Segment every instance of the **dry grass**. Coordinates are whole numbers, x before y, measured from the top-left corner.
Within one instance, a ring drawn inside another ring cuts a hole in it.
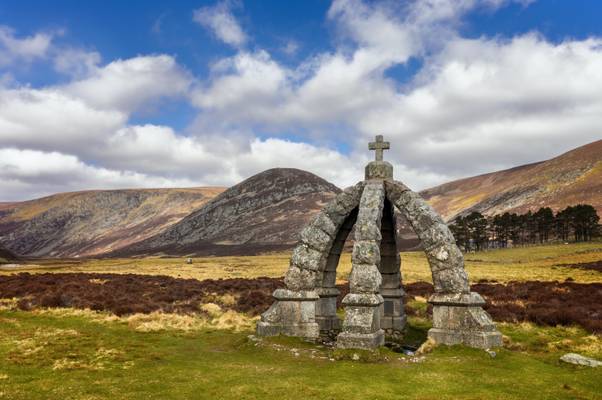
[[[14,298],[8,299],[3,298],[1,299],[0,300],[0,311],[13,310],[17,309],[18,298]]]
[[[131,273],[153,275],[164,275],[181,278],[208,279],[233,278],[282,277],[286,271],[289,263],[289,253],[254,256],[203,257],[193,259],[193,264],[186,264],[186,258],[99,259],[79,260],[36,260],[19,268],[3,271],[0,266],[0,275],[18,272],[84,272],[107,273]],[[546,281],[555,280],[564,281],[567,277],[583,283],[602,282],[602,273],[567,267],[567,265],[591,262],[602,260],[602,242],[588,243],[561,245],[553,245],[497,250],[467,254],[465,257],[467,270],[472,283],[484,279],[504,282],[515,280],[539,280]],[[423,252],[405,252],[401,254],[403,279],[407,282],[431,281],[430,271]],[[351,256],[347,253],[342,255],[336,277],[341,281],[346,281],[351,269]]]
[[[262,276],[274,277],[283,275],[288,265],[290,255],[286,253],[273,255],[251,256],[211,257],[193,258],[193,264],[186,264],[187,257],[175,258],[132,258],[110,259],[64,260],[57,259],[39,260],[33,260],[19,268],[13,268],[4,270],[0,266],[0,274],[7,274],[17,272],[85,272],[108,273],[131,273],[151,275],[165,275],[180,278],[193,278],[198,280],[224,278],[254,278]]]
[[[207,303],[202,306],[202,310],[207,313],[207,317],[195,315],[184,315],[155,312],[148,314],[136,314],[120,318],[119,320],[127,323],[129,327],[136,331],[143,332],[175,331],[198,331],[210,328],[222,330],[231,330],[236,332],[250,330],[254,328],[257,317],[253,318],[236,312],[231,310],[223,311],[218,305],[211,303]]]
[[[182,331],[182,332],[199,331],[207,329],[230,330],[236,332],[253,329],[259,317],[253,317],[231,310],[224,310],[216,303],[206,303],[200,307],[203,314],[187,315],[158,312],[146,314],[138,313],[121,317],[108,312],[103,312],[86,309],[64,308],[37,308],[30,311],[33,315],[56,317],[75,317],[102,324],[113,323],[120,323],[126,325],[133,330],[141,332]],[[47,332],[35,331],[32,337],[25,339],[21,342],[14,342],[13,345],[25,355],[36,351],[36,343],[45,338],[51,338],[57,335],[70,336],[77,335],[76,331],[66,331],[56,330]],[[17,299],[1,299],[0,304],[0,311],[17,311]],[[0,323],[15,323],[8,319],[0,318]]]

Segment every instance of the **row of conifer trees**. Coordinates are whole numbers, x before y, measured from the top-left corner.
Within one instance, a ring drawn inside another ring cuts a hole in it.
[[[465,250],[475,250],[551,242],[556,241],[566,242],[571,241],[590,241],[602,233],[599,223],[600,219],[594,207],[588,204],[578,204],[554,213],[550,207],[543,207],[534,213],[530,211],[524,214],[508,213],[487,217],[478,212],[473,212],[465,216],[459,216],[449,225],[458,245]]]

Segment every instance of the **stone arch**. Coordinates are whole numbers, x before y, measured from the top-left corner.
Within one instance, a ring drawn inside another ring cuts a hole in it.
[[[320,211],[301,233],[299,242],[293,251],[289,268],[285,276],[286,289],[279,289],[274,292],[275,302],[262,316],[256,328],[259,335],[285,335],[315,338],[322,333],[339,331],[340,325],[336,313],[336,298],[339,293],[335,286],[336,270],[344,242],[354,225],[355,231],[351,273],[349,277],[350,292],[344,297],[345,317],[341,331],[337,337],[337,346],[345,348],[373,348],[383,345],[385,330],[389,333],[401,332],[405,324],[402,296],[400,261],[395,232],[394,213],[399,212],[407,219],[422,243],[431,269],[435,293],[429,300],[433,307],[433,326],[428,335],[437,343],[450,344],[464,343],[471,346],[484,348],[501,345],[501,336],[490,317],[482,308],[484,302],[480,295],[470,291],[462,254],[445,222],[420,196],[392,178],[392,164],[382,161],[382,150],[388,148],[388,143],[378,137],[373,147],[381,152],[366,168],[366,180],[344,190]]]
[[[344,244],[356,221],[358,212],[360,199],[364,186],[364,182],[361,182],[342,191],[319,212],[301,232],[299,241],[293,250],[289,266],[284,279],[286,289],[279,289],[274,292],[275,303],[263,314],[257,326],[258,334],[267,336],[281,334],[306,337],[318,337],[321,333],[331,333],[340,330],[340,323],[336,313],[336,301],[339,291],[335,285],[337,268]]]
[[[340,291],[336,286],[336,272],[345,243],[356,222],[359,207],[355,207],[346,218],[336,234],[332,245],[326,258],[325,267],[317,284],[317,291],[319,298],[316,305],[316,321],[319,325],[321,334],[332,336],[340,330],[340,321],[336,313],[337,309],[336,302]]]
[[[340,291],[335,287],[336,279],[336,271],[345,242],[357,219],[360,199],[364,186],[363,181],[342,191],[318,213],[301,233],[299,242],[293,251],[290,266],[285,278],[285,283],[288,289],[296,290],[300,288],[297,284],[299,275],[306,277],[304,289],[315,290],[318,297],[315,307],[315,320],[319,327],[320,334],[332,335],[340,330],[340,322],[336,312],[336,301]]]
[[[288,271],[285,276],[285,284],[289,290],[315,290],[321,287],[323,282],[329,283],[329,272],[333,272],[332,265],[336,270],[344,242],[355,221],[364,184],[361,182],[342,191],[317,214],[301,232],[299,241],[293,250]]]
[[[428,334],[431,339],[438,343],[449,344],[464,344],[474,347],[487,348],[501,345],[501,336],[491,318],[481,307],[486,303],[478,293],[471,292],[462,254],[455,242],[453,235],[443,220],[423,198],[400,182],[385,181],[387,197],[402,214],[410,224],[422,243],[431,271],[435,294],[428,300],[433,306],[433,325]]]
[[[463,256],[456,244],[453,235],[443,220],[420,195],[412,191],[400,182],[392,181],[385,182],[387,198],[401,213],[410,224],[422,243],[431,271],[435,292],[440,293],[470,293],[468,277],[465,271]]]

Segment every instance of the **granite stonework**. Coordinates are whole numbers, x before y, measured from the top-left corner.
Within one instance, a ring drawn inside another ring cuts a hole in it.
[[[436,293],[429,298],[429,303],[433,304],[433,326],[428,333],[428,337],[432,339],[437,343],[449,345],[464,344],[471,347],[488,349],[502,345],[502,335],[497,330],[491,318],[481,307],[486,303],[478,293],[471,292],[469,293]]]
[[[383,297],[384,302],[381,308],[381,317],[380,319],[381,327],[385,332],[386,338],[390,340],[397,340],[402,336],[406,321],[403,299],[404,291],[402,287],[401,264],[401,260],[399,255],[396,231],[396,219],[394,206],[386,199],[385,200],[381,225],[381,236],[380,253],[381,257],[379,269],[382,279],[382,283],[380,289],[380,293]]]
[[[381,257],[380,253],[381,235],[380,231],[385,197],[385,189],[383,181],[370,181],[365,185],[359,205],[359,210],[355,226],[355,238],[352,256],[352,269],[349,279],[350,293],[346,295],[342,302],[345,307],[345,317],[342,331],[337,337],[337,347],[344,348],[364,348],[368,349],[384,345],[385,336],[380,324],[381,306],[384,301],[383,297],[379,294],[382,283],[382,278],[379,269]]]
[[[336,313],[336,300],[339,292],[335,285],[336,281],[336,269],[344,243],[355,222],[352,218],[356,214],[365,183],[360,182],[337,195],[302,231],[299,242],[292,252],[289,268],[284,279],[287,289],[277,289],[273,295],[275,302],[262,316],[257,326],[257,334],[265,336],[284,335],[311,338],[318,338],[320,334],[335,335],[340,331],[340,321]]]
[[[272,336],[281,335],[314,338],[319,337],[319,327],[315,319],[315,304],[319,297],[315,291],[296,291],[285,289],[277,289],[272,296],[277,300],[262,316],[257,325],[257,334],[263,336]]]
[[[437,344],[464,344],[472,347],[487,348],[501,346],[501,336],[490,317],[483,309],[484,301],[480,295],[470,291],[462,254],[456,245],[453,235],[441,217],[417,194],[401,183],[393,180],[393,166],[382,159],[383,151],[391,146],[378,135],[375,142],[370,143],[369,148],[376,151],[376,160],[367,164],[365,180],[343,191],[324,207],[301,233],[299,242],[293,251],[289,269],[285,276],[286,289],[279,289],[274,292],[275,303],[262,315],[257,327],[258,335],[284,335],[314,338],[325,335],[336,338],[338,347],[369,349],[382,346],[386,338],[400,338],[407,322],[404,312],[401,264],[396,237],[395,214],[400,212],[410,224],[422,243],[431,269],[435,293],[429,300],[433,307],[433,327],[428,334]],[[345,318],[342,324],[336,314],[336,300],[339,292],[336,286],[336,270],[345,241],[355,226],[355,232],[351,273],[349,277],[350,293],[343,299]]]

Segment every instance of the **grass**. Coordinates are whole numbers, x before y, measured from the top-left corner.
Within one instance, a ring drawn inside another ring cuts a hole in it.
[[[559,364],[558,358],[564,350],[551,345],[561,338],[587,347],[590,355],[602,356],[600,338],[588,339],[590,335],[578,328],[540,328],[530,325],[502,325],[501,329],[511,340],[510,348],[499,349],[493,359],[486,352],[459,346],[436,348],[432,353],[411,358],[383,349],[372,362],[333,361],[336,354],[331,350],[291,338],[275,338],[258,341],[247,338],[251,332],[200,328],[196,330],[169,329],[149,332],[137,331],[122,320],[100,322],[85,314],[32,313],[6,309],[0,312],[0,399],[103,399],[112,398],[135,399],[270,399],[382,399],[407,397],[417,399],[512,399],[517,398],[593,399],[600,398],[599,383],[602,378],[602,370]],[[428,322],[412,319],[414,335],[424,335]]]
[[[423,355],[405,356],[385,348],[376,353],[342,352],[293,338],[253,338],[253,320],[241,314],[222,312],[217,305],[209,303],[202,306],[203,314],[196,316],[170,315],[159,313],[119,317],[87,310],[57,309],[38,309],[28,312],[16,310],[14,299],[0,302],[0,399],[22,400],[51,399],[283,399],[457,399],[601,399],[602,368],[579,367],[560,363],[559,356],[572,351],[602,360],[602,338],[577,327],[540,327],[529,323],[497,325],[504,335],[504,345],[493,358],[484,351],[458,346],[441,346]],[[198,279],[239,277],[282,276],[288,265],[287,253],[252,257],[216,257],[196,258],[191,266],[182,258],[162,258],[103,260],[39,260],[23,269],[30,272],[99,272],[160,274]],[[570,267],[566,265],[602,260],[602,243],[592,243],[508,249],[468,254],[466,262],[471,280],[494,279],[502,282],[513,280],[563,280],[570,277],[579,282],[602,282],[602,273]],[[430,323],[426,318],[426,299],[417,298],[409,303],[416,310],[404,338],[405,344],[417,346],[424,342]],[[409,281],[430,281],[430,272],[422,252],[402,253],[404,280]],[[342,257],[338,278],[345,280],[350,269],[350,257],[348,253]]]
[[[79,260],[33,260],[18,269],[4,270],[0,269],[0,273],[5,274],[17,271],[38,272],[86,272],[109,273],[129,273],[159,275],[166,275],[174,277],[202,279],[235,278],[255,278],[260,276],[277,277],[283,276],[288,266],[290,254],[286,253],[268,255],[237,257],[201,257],[193,259],[193,264],[186,264],[186,258],[97,259]],[[599,272],[567,267],[567,265],[591,262],[602,260],[602,242],[592,242],[493,250],[484,252],[466,254],[466,268],[472,283],[484,279],[492,279],[502,282],[517,280],[563,281],[568,278],[573,278],[577,283],[602,282],[602,276]],[[407,282],[424,281],[431,282],[431,276],[427,261],[423,252],[401,252],[403,280]],[[351,269],[351,257],[348,253],[342,255],[337,274],[338,281],[346,281]]]

